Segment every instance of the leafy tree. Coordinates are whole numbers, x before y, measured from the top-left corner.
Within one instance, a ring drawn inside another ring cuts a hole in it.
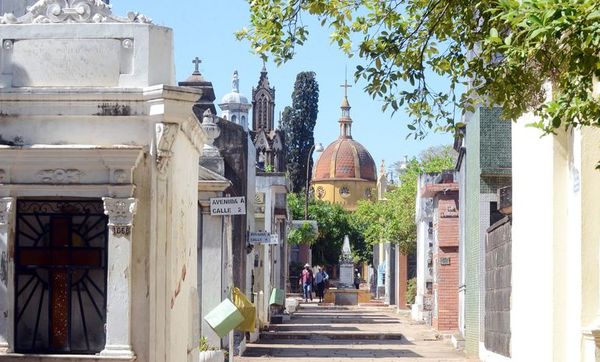
[[[306,244],[311,245],[316,241],[317,235],[314,231],[312,226],[309,222],[305,222],[299,227],[291,230],[288,235],[288,241],[292,244],[298,244],[302,243]]]
[[[282,128],[285,135],[287,150],[287,168],[288,174],[292,183],[292,192],[299,192],[305,187],[307,171],[306,167],[312,168],[312,158],[309,160],[308,152],[314,144],[313,132],[316,122],[318,111],[318,103],[319,89],[316,81],[314,72],[302,72],[297,75],[292,96],[292,107],[286,107],[283,112],[282,117]],[[307,160],[310,162],[307,166]]]
[[[417,185],[418,174],[438,172],[453,167],[455,162],[453,153],[447,152],[447,147],[435,147],[428,149],[421,153],[419,161],[415,157],[409,161],[400,177],[400,185],[385,195],[386,200],[377,202],[365,201],[359,202],[353,220],[357,224],[356,228],[363,231],[364,238],[370,245],[386,241],[397,243],[401,252],[407,255],[411,254],[414,250],[416,238],[416,226],[415,221]]]
[[[309,219],[318,221],[318,234],[316,240],[312,246],[313,254],[313,263],[330,265],[337,264],[341,253],[344,236],[348,235],[351,242],[351,247],[356,261],[369,261],[372,257],[372,253],[371,249],[362,236],[362,231],[352,221],[351,212],[344,210],[339,204],[333,204],[319,200],[311,199],[309,203]],[[304,219],[304,195],[300,195],[292,193],[288,195],[288,205],[294,219]]]
[[[488,103],[502,106],[504,118],[514,120],[526,111],[532,110],[543,119],[534,125],[549,133],[562,126],[592,125],[600,127],[600,101],[592,93],[593,79],[600,76],[600,12],[597,0],[482,0],[474,2],[467,0],[287,0],[250,0],[250,26],[237,33],[238,39],[248,39],[253,50],[264,58],[271,54],[277,64],[293,58],[296,46],[301,46],[308,38],[308,24],[302,17],[315,16],[322,26],[331,29],[331,41],[349,56],[358,55],[361,61],[354,75],[367,81],[366,90],[370,95],[383,99],[383,108],[391,107],[395,111],[404,106],[411,119],[406,124],[416,137],[423,137],[429,129],[451,130],[460,125],[457,109],[470,110],[482,99],[474,94],[485,95]],[[433,75],[444,77],[450,80],[449,89],[435,89],[430,82]],[[551,100],[544,103],[545,81],[552,82]],[[465,87],[469,89],[461,95],[457,94]]]

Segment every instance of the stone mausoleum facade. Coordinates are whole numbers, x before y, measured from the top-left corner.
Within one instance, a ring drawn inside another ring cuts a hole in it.
[[[200,323],[197,272],[199,158],[206,144],[212,143],[211,136],[192,112],[192,106],[201,96],[201,90],[175,86],[171,30],[151,24],[145,16],[131,13],[128,18],[116,17],[104,2],[91,0],[35,1],[26,14],[20,6],[10,10],[11,2],[3,3],[2,10],[16,13],[0,16],[0,265],[0,360],[24,360],[35,354],[37,361],[79,361],[94,358],[111,361],[197,361]]]

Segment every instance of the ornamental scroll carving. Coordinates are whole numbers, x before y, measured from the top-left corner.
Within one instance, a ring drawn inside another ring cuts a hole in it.
[[[141,14],[133,12],[128,13],[128,17],[124,18],[112,15],[111,6],[100,0],[40,0],[26,9],[29,11],[23,16],[18,18],[11,14],[6,14],[0,17],[0,24],[52,23],[103,23],[107,22],[128,23],[152,23],[150,19]]]
[[[104,197],[102,199],[104,203],[104,212],[109,218],[108,226],[115,237],[124,237],[130,235],[133,224],[133,218],[137,209],[137,200],[134,198],[116,198]]]
[[[172,156],[171,149],[176,138],[177,133],[179,129],[179,125],[175,123],[159,123],[155,125],[156,137],[156,162],[157,168],[161,174],[166,171],[169,161]]]
[[[8,197],[4,197],[6,198],[0,198],[0,225],[7,225],[9,222],[14,211],[14,198]]]

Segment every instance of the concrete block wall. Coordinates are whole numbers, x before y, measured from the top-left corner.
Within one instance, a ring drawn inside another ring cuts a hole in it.
[[[510,350],[511,330],[510,325],[512,258],[512,238],[511,233],[512,221],[508,216],[489,227],[486,242],[485,283],[485,321],[484,343],[487,350],[510,358]]]

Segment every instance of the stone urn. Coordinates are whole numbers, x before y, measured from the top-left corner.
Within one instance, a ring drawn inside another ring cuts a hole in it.
[[[199,362],[224,362],[225,358],[225,355],[223,350],[210,350],[206,351],[201,351],[199,354]]]

